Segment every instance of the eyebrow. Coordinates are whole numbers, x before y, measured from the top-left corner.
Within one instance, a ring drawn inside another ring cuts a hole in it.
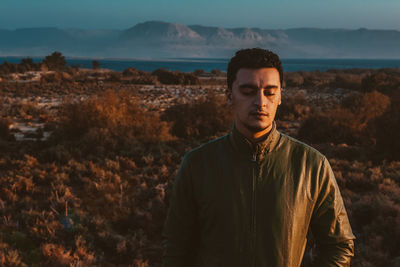
[[[246,84],[242,84],[238,87],[240,88],[244,88],[259,89],[259,87],[257,85],[248,83],[244,83]],[[262,88],[264,89],[276,89],[280,88],[276,85],[268,85],[264,87]]]

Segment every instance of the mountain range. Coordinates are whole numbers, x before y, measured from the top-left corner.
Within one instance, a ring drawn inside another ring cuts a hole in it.
[[[356,30],[342,29],[299,28],[289,29],[231,28],[213,27],[198,25],[187,25],[158,21],[140,23],[126,30],[94,30],[47,28],[28,28],[12,30],[0,29],[0,56],[44,56],[58,50],[68,57],[116,58],[206,58],[215,57],[220,58],[231,57],[235,51],[242,48],[257,47],[269,49],[278,53],[281,57],[290,58],[400,58],[400,31],[394,30],[374,30],[362,28]]]

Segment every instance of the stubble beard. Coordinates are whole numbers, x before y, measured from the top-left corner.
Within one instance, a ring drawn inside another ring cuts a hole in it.
[[[244,123],[243,125],[248,131],[252,133],[256,133],[264,131],[270,127],[272,123],[266,123],[266,126],[260,125],[252,125],[248,123]]]
[[[250,132],[254,133],[261,132],[265,130],[269,127],[269,125],[265,127],[258,126],[254,126],[246,124],[244,125]]]

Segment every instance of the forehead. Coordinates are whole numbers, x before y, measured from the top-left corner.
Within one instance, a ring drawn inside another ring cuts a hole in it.
[[[262,85],[263,84],[267,84],[280,85],[280,78],[278,70],[275,68],[260,68],[256,69],[246,68],[241,68],[237,73],[235,82],[240,83],[238,84],[249,83],[254,83]]]

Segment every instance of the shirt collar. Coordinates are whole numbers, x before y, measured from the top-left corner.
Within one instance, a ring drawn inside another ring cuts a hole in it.
[[[256,143],[253,143],[243,135],[239,132],[234,123],[232,130],[229,134],[229,138],[233,146],[239,153],[244,154],[251,157],[252,160],[260,161],[264,158],[265,154],[270,153],[276,146],[278,142],[280,134],[276,128],[276,123],[274,120],[271,130],[268,135],[265,139]]]

